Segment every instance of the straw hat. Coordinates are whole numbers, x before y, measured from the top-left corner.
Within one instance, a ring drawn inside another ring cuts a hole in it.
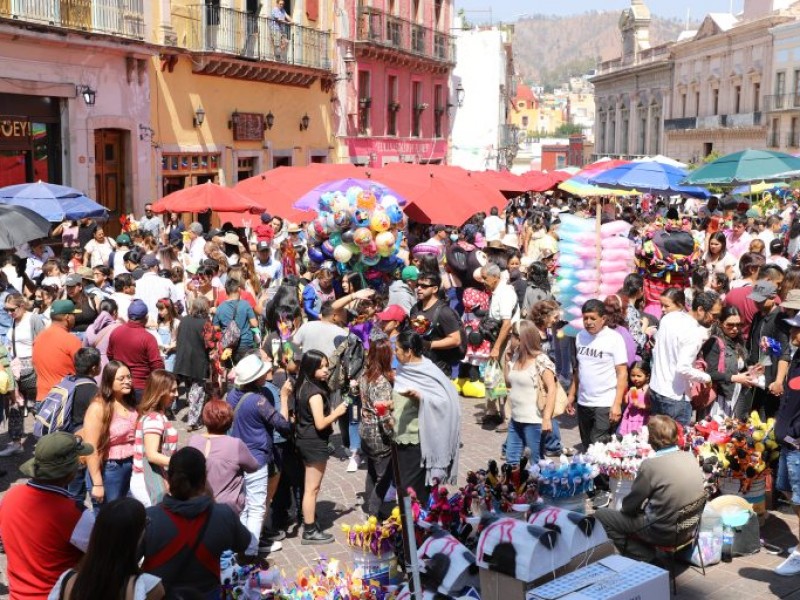
[[[251,354],[246,356],[236,365],[235,370],[236,374],[234,382],[235,386],[242,386],[253,382],[257,380],[267,373],[272,369],[272,364],[263,360],[259,355]]]

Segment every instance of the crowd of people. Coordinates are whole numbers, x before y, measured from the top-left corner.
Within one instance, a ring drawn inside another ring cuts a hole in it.
[[[652,417],[664,448],[673,448],[674,428],[707,416],[742,417],[756,409],[764,418],[776,416],[782,448],[778,483],[795,498],[800,498],[800,407],[792,384],[800,366],[793,353],[800,336],[800,267],[795,264],[800,232],[793,201],[775,215],[742,214],[730,205],[658,202],[646,211],[632,199],[602,208],[603,218],[629,220],[631,240],[640,244],[653,226],[689,232],[704,252],[684,285],[663,285],[653,311],[645,306],[647,281],[638,271],[629,273],[617,293],[582,304],[582,330],[569,336],[557,291],[559,225],[562,212],[594,217],[593,202],[527,195],[455,228],[407,223],[399,254],[404,264],[395,273],[365,274],[311,254],[303,227],[265,213],[254,230],[186,224],[181,215],[156,216],[148,204],[144,216],[112,240],[92,218],[62,224],[53,232],[59,251],[38,239],[0,257],[0,392],[9,441],[0,458],[23,454],[26,435],[43,434],[23,471],[31,481],[11,488],[0,505],[0,536],[7,552],[11,598],[100,598],[106,589],[126,590],[125,597],[158,598],[190,588],[204,597],[215,597],[221,552],[230,549],[251,557],[279,551],[287,530],[300,527],[302,544],[326,544],[334,538],[317,519],[317,502],[331,455],[347,461],[347,473],[365,472],[363,511],[380,518],[390,514],[394,488],[409,488],[425,503],[432,484],[457,482],[464,397],[485,398],[480,425],[498,433],[498,453],[511,465],[574,452],[562,440],[555,404],[565,395],[566,413],[576,416],[582,446],[643,428]],[[692,409],[691,387],[713,388],[715,401],[700,411]],[[800,553],[793,553],[778,572],[800,574]],[[175,425],[180,412],[192,435],[182,448]],[[598,509],[609,502],[600,480],[592,501]],[[58,422],[41,418],[58,402],[64,410]],[[780,349],[774,361],[764,361],[767,341]],[[603,521],[611,531],[622,519],[605,516]],[[35,413],[34,431],[26,431],[27,413]],[[633,500],[624,509],[637,513],[642,504]]]

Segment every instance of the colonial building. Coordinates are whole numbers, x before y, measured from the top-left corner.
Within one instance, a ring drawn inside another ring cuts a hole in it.
[[[201,3],[191,0],[162,0],[153,3],[163,49],[150,61],[152,129],[144,133],[156,172],[149,196],[155,198],[184,187],[210,180],[230,185],[273,167],[332,161],[334,157],[330,102],[334,81],[335,53],[331,31],[334,26],[333,3],[316,0],[286,0],[281,3],[289,18],[284,20],[277,3],[259,3],[248,0],[226,0]]]
[[[766,143],[768,147],[791,153],[797,153],[800,146],[800,21],[796,21],[775,27],[771,30],[774,48],[772,58],[771,88],[764,100],[764,108],[767,131]]]
[[[768,125],[764,113],[775,107],[764,102],[770,88],[769,76],[772,70],[773,39],[769,29],[794,19],[798,4],[781,0],[744,0],[744,11],[738,15],[722,14],[708,14],[695,34],[673,45],[674,76],[669,115],[665,124],[666,154],[681,161],[696,162],[712,152],[724,154],[747,148],[764,148],[769,145],[767,137]]]
[[[451,105],[456,103],[448,85],[455,58],[453,40],[450,34],[453,0],[347,0],[339,11],[341,27],[337,33],[339,53],[345,65],[332,99],[339,142],[339,160],[378,166],[393,162],[440,163],[447,160]]]
[[[154,29],[149,3],[142,0],[70,0],[39,2],[0,0],[0,186],[41,180],[76,187],[111,210],[110,233],[118,227],[116,216],[141,206],[149,196],[152,161],[149,142],[140,138],[141,133],[150,129],[150,82],[148,76],[148,60],[159,51],[149,36]]]
[[[632,157],[665,153],[664,116],[669,113],[673,66],[669,56],[672,43],[651,47],[649,38],[650,12],[642,0],[632,0],[631,7],[622,12],[619,25],[622,36],[622,55],[618,58],[601,63],[591,81],[594,86],[595,115],[594,132],[596,156]]]

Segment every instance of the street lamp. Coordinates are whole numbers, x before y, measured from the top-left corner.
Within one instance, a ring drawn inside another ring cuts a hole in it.
[[[193,126],[196,128],[202,126],[204,122],[205,116],[205,111],[202,106],[199,106],[194,113],[193,120]]]

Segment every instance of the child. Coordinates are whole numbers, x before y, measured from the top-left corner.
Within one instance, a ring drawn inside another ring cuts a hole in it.
[[[631,366],[629,378],[630,386],[625,399],[626,404],[618,430],[619,435],[639,432],[649,419],[650,400],[649,395],[650,365],[643,361],[638,361]]]

